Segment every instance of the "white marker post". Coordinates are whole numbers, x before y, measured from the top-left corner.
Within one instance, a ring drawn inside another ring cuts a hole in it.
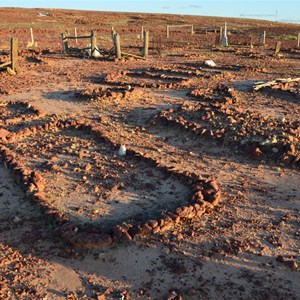
[[[77,45],[77,29],[76,26],[74,30],[75,36],[75,41]]]
[[[34,45],[34,39],[33,34],[33,30],[34,29],[30,28],[31,40],[32,45]]]
[[[228,43],[227,30],[227,23],[225,22],[223,33],[222,40],[222,46],[227,47],[228,47]]]

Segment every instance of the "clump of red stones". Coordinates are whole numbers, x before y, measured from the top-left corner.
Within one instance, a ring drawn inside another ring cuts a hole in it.
[[[265,158],[271,159],[287,165],[291,165],[295,167],[300,167],[300,121],[290,121],[282,117],[265,117],[258,113],[234,108],[218,102],[208,103],[201,102],[194,105],[184,104],[174,109],[170,109],[162,111],[152,119],[152,124],[160,123],[164,125],[175,126],[192,132],[197,135],[216,140],[225,145],[229,145],[244,152],[248,153],[251,158],[258,160]]]

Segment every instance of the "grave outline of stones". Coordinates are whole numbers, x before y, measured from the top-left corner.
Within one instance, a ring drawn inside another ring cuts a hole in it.
[[[75,222],[72,222],[64,212],[60,212],[58,208],[52,205],[44,192],[44,188],[46,183],[40,171],[31,169],[14,149],[6,147],[10,142],[10,137],[7,141],[0,145],[0,160],[11,172],[14,176],[16,181],[20,183],[26,194],[27,198],[33,201],[42,211],[44,216],[49,220],[49,224],[55,222],[54,234],[62,238],[62,240],[71,245],[80,247],[105,248],[115,243],[129,242],[137,236],[142,236],[162,233],[173,228],[176,223],[187,220],[191,220],[196,217],[200,217],[210,209],[214,208],[222,199],[221,192],[218,186],[212,183],[215,181],[212,178],[205,180],[199,175],[164,165],[161,160],[153,159],[150,154],[137,152],[132,149],[128,149],[128,155],[134,157],[139,156],[141,160],[150,165],[167,174],[172,174],[190,188],[191,193],[189,199],[182,205],[162,213],[156,218],[135,223],[118,223],[108,230],[102,230],[96,227],[92,226],[93,231],[89,231],[89,227],[86,228]],[[66,128],[88,132],[97,140],[100,136],[100,141],[108,142],[113,146],[117,146],[114,142],[104,135],[102,131],[94,127],[94,123],[76,120],[57,120],[45,124],[39,127],[40,132],[47,131],[51,128],[61,129]],[[31,135],[30,131],[38,128],[35,125],[28,130],[22,130],[17,133],[17,138],[23,137]]]

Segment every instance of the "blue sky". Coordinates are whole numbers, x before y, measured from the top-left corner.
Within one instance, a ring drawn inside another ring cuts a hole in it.
[[[127,1],[123,0],[88,0],[84,1],[60,0],[43,1],[25,0],[1,0],[0,5],[2,7],[58,8],[73,9],[80,9],[104,11],[148,12],[153,13],[160,13],[183,14],[211,16],[240,17],[244,17],[277,21],[295,22],[300,23],[300,0],[261,0],[263,1],[255,0],[213,0],[209,1],[193,0],[187,0],[183,1],[177,0],[159,0],[145,1],[131,0]]]

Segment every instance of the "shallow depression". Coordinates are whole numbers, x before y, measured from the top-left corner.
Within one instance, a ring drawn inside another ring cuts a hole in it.
[[[41,172],[45,181],[45,191],[47,198],[58,210],[67,214],[69,219],[83,225],[87,223],[99,226],[104,230],[124,221],[135,223],[159,217],[161,213],[174,210],[178,206],[186,204],[190,196],[190,190],[175,177],[143,161],[139,157],[128,155],[121,157],[117,155],[117,149],[106,141],[98,139],[80,130],[72,129],[65,129],[59,130],[55,129],[47,132],[39,133],[33,136],[22,138],[15,146],[19,154],[23,156],[28,166]]]

